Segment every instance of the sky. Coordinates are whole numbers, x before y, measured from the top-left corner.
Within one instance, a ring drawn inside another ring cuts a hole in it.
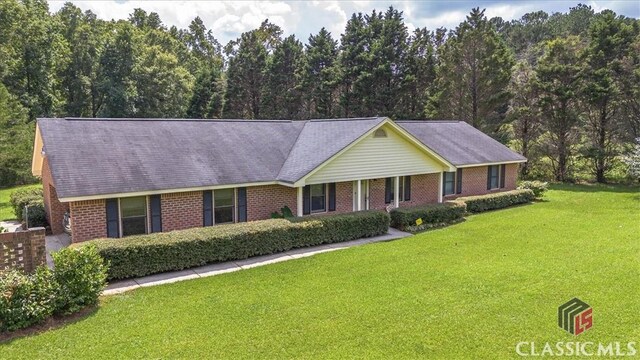
[[[462,0],[434,1],[276,1],[185,1],[73,0],[48,0],[51,12],[55,12],[63,6],[65,2],[70,1],[83,10],[91,10],[103,19],[126,19],[135,8],[141,8],[149,12],[157,12],[165,25],[186,28],[194,17],[200,16],[207,28],[212,30],[215,37],[223,44],[238,37],[241,33],[257,28],[265,18],[282,28],[285,36],[294,34],[305,43],[311,33],[316,33],[324,26],[337,39],[343,31],[346,23],[352,14],[357,12],[370,13],[373,9],[382,10],[392,6],[404,12],[405,21],[410,31],[419,26],[434,29],[439,27],[454,28],[461,22],[473,7],[485,8],[487,17],[501,16],[505,20],[517,19],[527,12],[543,10],[549,13],[558,12],[565,12],[580,2],[589,5],[597,12],[608,8],[619,14],[640,19],[640,0],[605,1],[601,0],[585,1],[517,1],[495,0],[470,1]]]

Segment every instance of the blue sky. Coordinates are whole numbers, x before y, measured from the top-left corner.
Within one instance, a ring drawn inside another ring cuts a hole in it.
[[[431,30],[441,26],[453,28],[459,24],[473,7],[486,8],[487,17],[500,16],[507,20],[520,17],[527,12],[541,10],[549,12],[566,12],[571,7],[577,5],[580,1],[506,1],[502,0],[464,1],[453,0],[445,1],[242,1],[150,1],[106,0],[69,0],[84,10],[91,10],[104,19],[126,19],[135,7],[158,13],[165,24],[186,28],[194,16],[200,16],[207,27],[213,30],[215,36],[223,44],[237,37],[242,32],[256,28],[266,18],[283,28],[285,35],[294,34],[305,43],[310,33],[315,33],[324,25],[337,39],[343,30],[346,22],[353,12],[369,13],[374,9],[383,10],[391,5],[404,12],[405,20],[410,29],[425,26]],[[609,9],[629,17],[640,18],[640,0],[606,1],[581,1],[598,11]],[[49,0],[51,10],[56,12],[67,0]]]

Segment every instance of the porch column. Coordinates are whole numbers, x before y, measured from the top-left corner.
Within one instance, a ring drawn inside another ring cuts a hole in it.
[[[303,216],[303,187],[298,187],[297,190],[297,216],[299,217]]]
[[[356,207],[356,211],[361,211],[362,209],[361,199],[363,198],[361,197],[362,191],[362,187],[361,180],[357,180],[357,186]]]
[[[438,198],[438,202],[441,203],[443,202],[443,194],[444,190],[443,187],[444,185],[443,180],[443,176],[444,172],[441,172],[439,178],[439,183],[438,190],[439,188]]]
[[[398,176],[395,177],[394,186],[394,207],[397,208],[399,207],[400,189],[399,183],[400,181],[400,177]]]

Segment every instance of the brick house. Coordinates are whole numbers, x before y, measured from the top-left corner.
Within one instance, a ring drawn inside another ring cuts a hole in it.
[[[476,195],[515,189],[518,164],[526,159],[468,124],[457,121],[392,121],[388,117],[296,121],[238,120],[138,119],[38,119],[32,167],[33,175],[42,177],[47,217],[53,233],[62,233],[64,213],[70,213],[72,241],[79,242],[102,237],[115,237],[269,218],[271,213],[287,205],[297,216],[410,206],[440,202],[460,196]]]

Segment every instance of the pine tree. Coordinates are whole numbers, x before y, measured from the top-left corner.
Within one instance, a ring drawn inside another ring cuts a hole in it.
[[[543,121],[543,130],[547,132],[549,138],[544,145],[544,153],[551,159],[555,180],[560,181],[570,180],[570,166],[569,162],[573,153],[573,147],[577,139],[577,127],[580,117],[577,99],[580,83],[581,63],[579,57],[581,46],[579,39],[573,35],[566,38],[556,39],[546,43],[543,55],[536,67],[536,87],[540,94],[541,117]]]
[[[368,33],[364,17],[361,13],[351,15],[351,19],[347,22],[345,30],[341,37],[340,51],[338,65],[339,71],[340,93],[340,103],[342,116],[346,117],[359,116],[365,115],[363,108],[363,98],[366,94],[363,89],[356,86],[362,74],[366,69],[368,60],[367,47]]]
[[[0,84],[0,130],[0,171],[0,187],[11,186],[31,182],[33,178],[30,172],[31,159],[33,144],[33,135],[34,123],[28,123],[28,112],[19,102],[16,97],[10,94],[4,85]]]
[[[307,116],[311,118],[331,118],[334,114],[334,105],[337,86],[337,43],[326,29],[322,28],[318,34],[309,36],[309,42],[306,46],[303,87],[307,96]]]
[[[280,44],[276,45],[273,53],[268,62],[262,100],[263,117],[273,119],[300,119],[302,116],[302,104],[301,81],[304,53],[302,43],[295,38],[295,36],[291,35],[283,40]]]
[[[587,134],[591,142],[584,152],[585,157],[591,160],[594,173],[598,182],[605,182],[606,173],[610,170],[614,159],[619,154],[617,141],[619,135],[616,130],[620,128],[619,123],[621,96],[620,89],[621,61],[628,51],[634,35],[632,27],[627,25],[610,10],[600,13],[592,23],[589,30],[590,40],[584,54],[586,62],[584,85],[582,91],[587,107]]]
[[[507,90],[514,62],[511,52],[487,20],[483,12],[475,7],[465,21],[461,24],[443,46],[437,77],[439,91],[431,100],[432,116],[447,119],[463,120],[487,133],[495,136],[504,122],[510,95]]]
[[[436,65],[435,50],[432,39],[432,34],[425,28],[417,28],[414,32],[409,41],[405,63],[405,72],[402,82],[402,98],[401,111],[398,117],[408,119],[424,119],[426,102],[431,93],[435,90],[433,86],[436,75]]]

